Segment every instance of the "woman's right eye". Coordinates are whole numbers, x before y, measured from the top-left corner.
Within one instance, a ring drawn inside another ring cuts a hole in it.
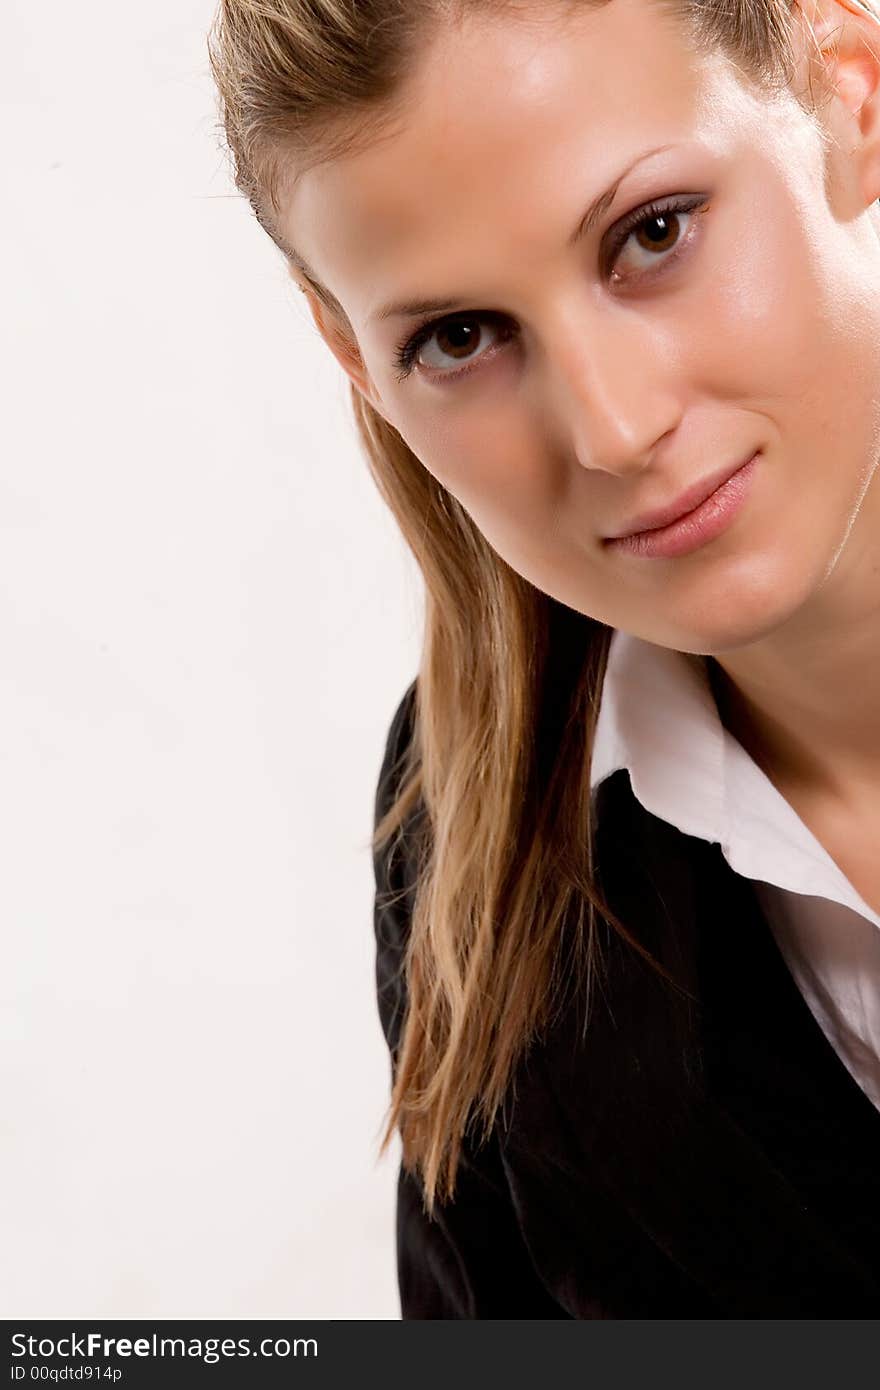
[[[417,357],[421,365],[434,370],[445,379],[461,376],[470,369],[471,363],[481,362],[486,355],[484,348],[487,335],[482,326],[489,324],[500,343],[511,336],[511,329],[505,329],[499,315],[471,313],[427,322],[419,327],[412,335],[397,347],[394,360],[398,369],[398,380],[402,381],[413,370]],[[458,369],[447,370],[450,359],[454,361],[458,356],[465,365]],[[431,362],[429,350],[433,346],[439,359]],[[489,349],[495,345],[490,340]]]

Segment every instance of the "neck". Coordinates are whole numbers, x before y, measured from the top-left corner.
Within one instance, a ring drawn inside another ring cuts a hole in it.
[[[779,789],[857,809],[870,804],[880,807],[880,482],[876,473],[835,567],[811,597],[786,624],[755,643],[707,660],[707,669],[721,720]]]

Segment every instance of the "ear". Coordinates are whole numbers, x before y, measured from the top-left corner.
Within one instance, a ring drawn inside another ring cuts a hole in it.
[[[308,282],[304,280],[296,268],[291,266],[289,273],[306,298],[313,320],[322,338],[357,389],[375,409],[384,415],[381,399],[367,370],[357,344],[355,333],[341,306],[337,309],[325,301]]]
[[[840,149],[851,160],[865,208],[880,199],[880,18],[863,10],[857,0],[796,0],[796,7],[801,11],[809,31],[807,36],[813,46],[812,67],[818,71],[819,80],[829,93],[830,104],[821,111],[823,122],[836,138]]]

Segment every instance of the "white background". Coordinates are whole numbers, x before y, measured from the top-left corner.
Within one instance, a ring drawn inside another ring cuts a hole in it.
[[[344,375],[322,342],[276,250],[230,183],[207,58],[208,0],[152,0],[151,4],[9,0],[3,5],[0,367],[3,391],[0,473],[0,1227],[3,1233],[0,1315],[7,1318],[399,1318],[392,1223],[398,1144],[377,1159],[390,1068],[375,1001],[370,838],[374,793],[388,722],[417,665],[422,623],[421,581],[360,455]]]

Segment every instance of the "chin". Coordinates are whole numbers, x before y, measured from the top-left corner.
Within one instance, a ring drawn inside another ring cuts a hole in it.
[[[757,556],[753,554],[723,565],[712,579],[707,572],[681,589],[660,622],[660,613],[645,614],[641,629],[648,641],[700,656],[721,656],[772,637],[800,614],[822,583],[822,573],[791,553]]]
[[[779,565],[755,566],[753,562],[747,571],[738,576],[728,573],[722,591],[715,595],[699,594],[688,607],[688,611],[677,615],[676,637],[667,643],[679,650],[701,655],[719,657],[762,641],[780,631],[798,615],[817,587],[818,577],[814,579],[792,569],[783,571]]]

